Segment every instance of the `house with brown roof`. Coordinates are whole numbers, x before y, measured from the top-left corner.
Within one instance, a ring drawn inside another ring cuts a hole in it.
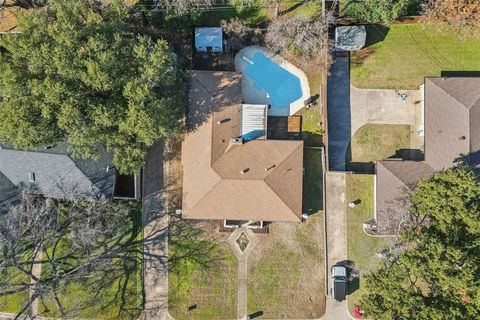
[[[192,71],[189,80],[189,98],[187,122],[188,132],[182,145],[183,185],[182,216],[187,219],[200,219],[234,221],[301,221],[302,211],[303,152],[303,140],[277,140],[269,139],[267,134],[268,106],[262,105],[241,104],[241,74],[233,72]]]
[[[450,168],[460,161],[470,164],[473,168],[480,168],[480,78],[454,77],[441,77],[437,78],[426,78],[424,87],[425,141],[425,161],[405,161],[394,159],[379,161],[376,165],[375,196],[375,217],[377,232],[382,233],[396,233],[401,222],[409,215],[408,208],[408,194],[421,179],[427,179],[436,172]]]

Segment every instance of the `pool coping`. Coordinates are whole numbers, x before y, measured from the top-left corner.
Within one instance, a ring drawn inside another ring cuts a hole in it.
[[[286,70],[295,76],[300,80],[300,84],[302,92],[302,96],[298,99],[290,103],[289,110],[290,110],[289,115],[294,115],[304,107],[304,101],[311,97],[310,88],[309,84],[308,79],[304,71],[297,67],[287,60],[279,55],[272,53],[268,51],[265,48],[255,45],[249,46],[242,49],[236,54],[234,59],[236,72],[243,73],[243,69],[245,68],[246,64],[242,57],[247,57],[245,58],[251,59],[256,52],[260,52]],[[242,96],[243,94],[243,88],[242,90]]]

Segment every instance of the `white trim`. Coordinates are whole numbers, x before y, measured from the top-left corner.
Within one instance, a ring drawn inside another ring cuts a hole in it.
[[[227,225],[226,221],[228,220],[224,218],[223,223],[224,228],[235,229],[237,229],[241,227],[240,225]],[[248,225],[247,228],[252,229],[261,229],[265,226],[264,225],[263,221],[260,221],[260,226],[254,225]],[[251,221],[248,223],[254,222],[258,222],[256,221]],[[232,220],[235,221],[239,221],[237,220]]]

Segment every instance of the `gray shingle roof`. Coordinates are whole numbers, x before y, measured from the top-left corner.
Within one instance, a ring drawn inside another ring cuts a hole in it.
[[[425,161],[436,170],[442,170],[451,167],[460,157],[467,156],[467,162],[476,158],[469,159],[469,154],[480,151],[480,78],[454,77],[456,78],[426,78],[425,83]]]
[[[61,143],[50,149],[24,150],[18,150],[5,145],[0,148],[0,172],[12,184],[18,187],[25,186],[30,190],[42,194],[47,197],[58,198],[70,198],[73,192],[87,198],[111,198],[113,195],[115,176],[115,171],[111,169],[107,171],[107,166],[111,167],[110,157],[103,150],[100,154],[100,160],[96,161],[91,159],[73,159],[69,154],[65,144]],[[30,176],[33,172],[35,182],[30,181]]]
[[[408,194],[421,179],[427,179],[435,172],[432,168],[424,162],[416,161],[383,160],[376,163],[376,190],[377,194],[376,209],[376,220],[380,232],[385,233],[393,233],[398,230],[391,230],[397,228],[399,222],[408,212]]]

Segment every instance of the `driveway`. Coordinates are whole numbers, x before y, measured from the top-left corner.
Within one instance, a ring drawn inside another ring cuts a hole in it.
[[[329,170],[336,171],[345,171],[346,155],[351,136],[351,119],[350,96],[349,63],[348,57],[337,57],[335,62],[332,66],[330,72],[327,82],[327,97],[328,119],[328,148]]]
[[[326,175],[326,201],[325,206],[327,253],[327,277],[328,291],[325,315],[320,319],[331,320],[338,320],[351,319],[347,309],[347,301],[337,302],[330,295],[330,290],[332,286],[331,275],[330,271],[332,266],[336,264],[346,264],[347,258],[347,243],[346,208],[345,204],[346,198],[346,178],[345,173],[337,172],[327,172]]]
[[[423,145],[423,137],[419,136],[422,125],[422,110],[423,100],[420,90],[403,90],[359,89],[352,86],[349,79],[349,60],[345,57],[337,57],[330,71],[327,86],[328,132],[329,171],[345,171],[345,167],[350,139],[360,127],[366,124],[391,124],[412,125],[412,148],[417,149]]]
[[[163,149],[164,145],[163,141],[159,141],[150,148],[143,173],[144,189],[143,211],[144,245],[144,279],[145,301],[145,320],[165,320],[168,316],[168,273],[167,264],[168,224],[169,222],[168,215],[164,209],[165,196],[161,193],[164,189],[164,164],[163,157],[164,153]]]

